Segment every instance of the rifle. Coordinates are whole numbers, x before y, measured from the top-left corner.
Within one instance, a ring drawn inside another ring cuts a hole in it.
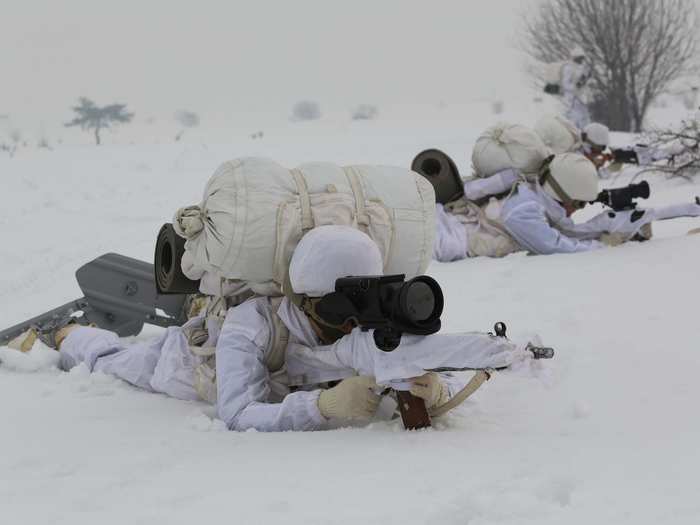
[[[631,148],[617,148],[607,152],[602,152],[590,158],[591,161],[599,168],[609,163],[614,165],[631,164],[638,165],[639,161],[638,156],[635,150]]]
[[[146,323],[162,327],[179,326],[187,322],[188,294],[165,289],[176,281],[174,288],[193,286],[194,282],[180,276],[178,251],[182,246],[164,233],[165,227],[159,235],[159,241],[156,253],[156,269],[152,264],[115,253],[104,254],[76,270],[76,278],[84,296],[0,332],[0,347],[34,326],[43,326],[67,316],[73,316],[82,325],[91,324],[115,332],[120,338],[139,334]],[[352,278],[339,280],[338,292],[356,298],[370,293],[371,301],[359,301],[360,310],[353,313],[379,333],[378,347],[385,351],[392,351],[400,338],[400,332],[388,329],[399,325],[413,332],[420,331],[420,324],[428,334],[439,330],[439,315],[442,310],[442,294],[437,283],[424,277],[404,283],[403,276],[378,276],[374,278]],[[458,395],[446,404],[429,412],[423,400],[414,396],[407,391],[395,391],[404,426],[408,430],[431,427],[431,416],[440,415],[462,402],[490,377],[490,371],[473,370],[477,374]],[[389,324],[382,322],[375,327],[371,320],[377,302],[383,303],[385,308],[391,302],[388,297],[378,291],[390,289],[405,291],[397,295],[405,298],[418,292],[421,300],[414,298],[406,303],[422,304],[431,293],[435,295],[425,303],[432,305],[416,318],[418,310],[410,310],[411,315],[401,321],[403,315],[398,315]],[[536,359],[553,357],[553,351],[549,348],[527,347]],[[505,337],[505,325],[498,323],[495,335]],[[448,370],[472,370],[460,368]]]

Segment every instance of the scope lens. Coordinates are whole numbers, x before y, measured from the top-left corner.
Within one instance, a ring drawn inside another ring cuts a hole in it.
[[[644,181],[632,186],[632,194],[633,198],[642,198],[647,199],[650,195],[650,189],[649,185],[647,181]]]
[[[421,281],[413,281],[407,284],[407,288],[405,292],[405,313],[410,321],[419,323],[430,319],[433,315],[435,311],[436,299],[433,289],[427,284]]]

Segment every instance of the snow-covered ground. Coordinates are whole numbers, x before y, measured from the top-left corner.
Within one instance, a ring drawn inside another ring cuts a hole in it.
[[[56,356],[47,351],[28,356],[0,351],[0,521],[21,524],[196,523],[206,521],[239,523],[526,524],[697,524],[700,520],[697,474],[700,469],[700,382],[700,327],[697,318],[700,289],[700,236],[685,236],[688,229],[700,227],[700,219],[683,219],[657,224],[653,241],[583,254],[534,257],[517,254],[501,260],[478,259],[431,266],[429,271],[446,290],[445,330],[489,330],[495,321],[505,321],[514,335],[536,332],[557,351],[556,358],[534,369],[498,374],[461,408],[427,431],[403,432],[398,423],[375,423],[366,428],[310,433],[227,432],[208,406],[141,392],[110,377],[77,369],[65,374],[50,366]],[[190,142],[159,145],[63,146],[53,151],[23,149],[12,159],[0,155],[0,237],[0,327],[9,326],[80,295],[72,273],[83,263],[109,250],[150,261],[157,229],[180,206],[196,202],[205,181],[221,161],[238,156],[264,155],[290,166],[306,160],[406,165],[424,147],[439,147],[452,154],[466,173],[471,145],[481,129],[494,122],[487,109],[466,108],[463,115],[446,108],[409,120],[383,119],[373,122],[323,122],[280,126],[256,141],[242,133],[216,145]],[[686,201],[700,193],[700,184],[652,176],[652,205]],[[504,115],[527,124],[534,113]],[[614,184],[627,184],[631,174],[625,173]]]

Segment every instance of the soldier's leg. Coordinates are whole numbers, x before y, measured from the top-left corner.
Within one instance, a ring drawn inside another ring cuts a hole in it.
[[[140,388],[151,391],[150,381],[159,358],[161,349],[158,342],[128,344],[123,341],[113,332],[97,328],[80,326],[71,331],[65,338],[60,346],[60,367],[65,370],[69,370],[80,364],[84,363],[90,371],[98,371],[116,376]]]

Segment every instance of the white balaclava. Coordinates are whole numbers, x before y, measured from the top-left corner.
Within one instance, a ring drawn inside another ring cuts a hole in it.
[[[311,297],[319,297],[335,291],[335,283],[338,278],[350,276],[383,275],[383,263],[381,254],[377,245],[368,235],[352,227],[329,225],[315,228],[302,237],[294,251],[291,261],[289,271],[290,282],[293,292]]]

